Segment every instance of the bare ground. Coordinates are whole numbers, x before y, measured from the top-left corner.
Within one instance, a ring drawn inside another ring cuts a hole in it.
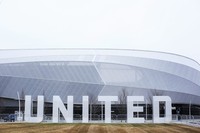
[[[42,124],[44,123],[39,124],[17,123],[9,123],[5,124],[0,124],[0,133],[36,133],[40,132],[45,133],[67,133],[65,132],[74,133],[122,133],[171,133],[200,133],[200,128],[187,126],[186,125],[172,124]]]

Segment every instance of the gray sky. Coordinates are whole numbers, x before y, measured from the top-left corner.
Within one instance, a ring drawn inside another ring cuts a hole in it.
[[[0,49],[41,48],[112,48],[135,49],[152,50],[176,53],[190,57],[200,62],[200,0],[97,0],[38,0],[0,0]]]

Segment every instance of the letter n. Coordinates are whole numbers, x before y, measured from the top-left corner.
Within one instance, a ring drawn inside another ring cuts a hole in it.
[[[61,112],[64,118],[67,123],[72,123],[73,121],[73,96],[68,96],[67,99],[68,99],[67,104],[67,110],[65,107],[60,97],[58,96],[53,96],[53,123],[58,123],[60,115],[60,111]]]

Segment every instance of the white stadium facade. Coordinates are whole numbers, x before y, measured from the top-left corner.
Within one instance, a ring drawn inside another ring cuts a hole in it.
[[[67,103],[67,96],[74,95],[75,110],[75,114],[80,114],[80,105],[82,101],[82,96],[88,95],[89,97],[96,98],[101,95],[106,96],[118,96],[124,92],[127,96],[145,96],[144,108],[146,102],[150,106],[151,102],[150,97],[154,95],[162,95],[171,97],[172,101],[172,106],[174,107],[173,114],[177,114],[178,113],[186,115],[190,113],[192,115],[200,115],[200,64],[194,60],[187,57],[175,54],[162,52],[138,50],[112,49],[35,49],[29,50],[25,49],[17,50],[0,50],[0,114],[13,113],[19,108],[18,103],[19,98],[23,102],[25,95],[31,95],[35,102],[38,95],[44,95],[46,104],[47,113],[51,114],[52,99],[54,95],[59,95],[64,103]],[[151,107],[148,106],[149,113],[151,113]],[[24,106],[22,102],[21,109],[23,110]],[[112,107],[116,110],[117,107]],[[191,113],[189,110],[190,107]]]

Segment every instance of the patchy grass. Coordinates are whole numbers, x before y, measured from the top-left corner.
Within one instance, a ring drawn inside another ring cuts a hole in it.
[[[75,133],[113,133],[111,132],[118,133],[133,133],[131,132],[138,133],[187,133],[200,133],[200,128],[176,124],[77,124],[50,124],[42,123],[38,124],[22,123],[9,123],[5,124],[0,124],[0,133],[36,133],[40,132],[45,133],[62,133],[66,132]]]

